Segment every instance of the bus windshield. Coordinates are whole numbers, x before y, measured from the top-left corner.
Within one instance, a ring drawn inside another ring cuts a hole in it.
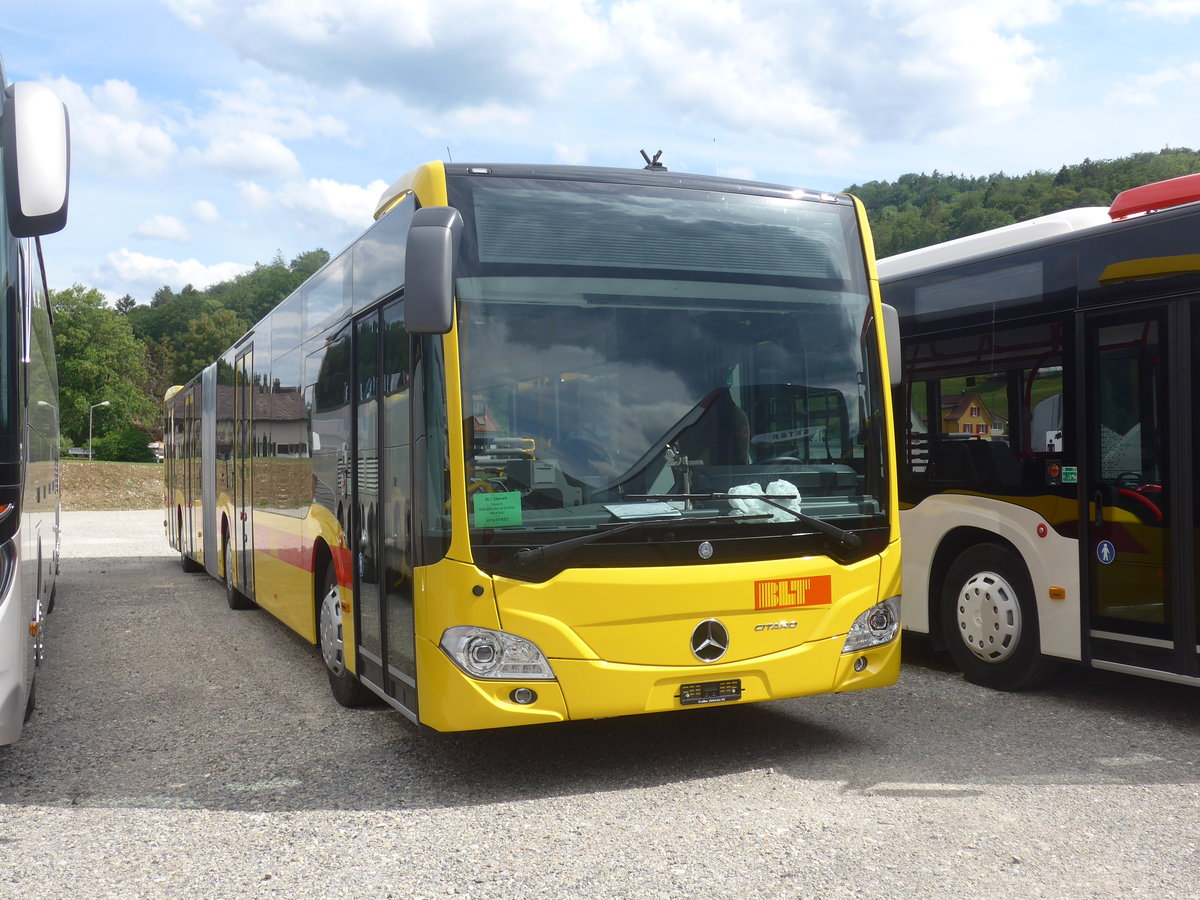
[[[451,184],[451,202],[463,213],[467,228],[457,288],[470,526],[475,544],[541,546],[632,521],[719,522],[732,537],[768,539],[812,531],[802,520],[821,519],[848,530],[885,527],[884,432],[871,426],[881,415],[882,401],[862,247],[853,206],[844,198],[825,200],[608,184],[466,177]]]

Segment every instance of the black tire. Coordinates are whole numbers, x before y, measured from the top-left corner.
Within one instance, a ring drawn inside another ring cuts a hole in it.
[[[248,598],[235,586],[233,578],[233,554],[232,545],[227,536],[223,539],[222,560],[223,576],[228,608],[235,610],[247,610],[253,608],[253,602]]]
[[[958,557],[950,568],[943,586],[940,612],[944,639],[951,656],[968,681],[997,690],[1012,691],[1024,690],[1045,682],[1057,667],[1057,662],[1040,653],[1040,631],[1031,578],[1023,562],[1013,551],[997,544],[987,543],[969,548]]]
[[[319,585],[317,598],[318,645],[327,670],[331,690],[336,701],[343,707],[354,708],[377,705],[377,699],[346,666],[341,607],[334,568],[330,563],[326,568]]]
[[[188,556],[185,551],[181,551],[181,566],[184,573],[198,573],[203,571],[203,566]]]

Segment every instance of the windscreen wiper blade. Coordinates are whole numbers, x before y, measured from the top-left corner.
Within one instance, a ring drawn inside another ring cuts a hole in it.
[[[777,501],[797,499],[796,495],[735,494],[718,492],[689,494],[629,495],[628,499],[665,501],[678,500],[753,500],[760,501],[790,514],[803,524],[838,541],[848,550],[858,550],[862,545],[862,538],[856,533],[845,530],[831,523],[791,508]]]
[[[657,518],[644,518],[626,522],[608,529],[535,547],[519,549],[514,554],[514,560],[521,565],[528,565],[555,557],[574,549],[638,527],[671,524],[678,525],[717,521],[737,521],[769,518],[768,514],[737,515],[719,514],[695,517],[676,516]]]

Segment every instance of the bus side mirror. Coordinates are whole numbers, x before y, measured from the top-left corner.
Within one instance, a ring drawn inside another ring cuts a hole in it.
[[[66,224],[69,187],[70,148],[68,115],[64,104],[50,89],[35,83],[16,83],[6,93],[3,118],[4,182],[10,230],[18,238],[41,236],[60,231]]]
[[[887,304],[882,304],[882,316],[883,334],[889,369],[890,381],[893,387],[898,386],[902,379],[902,360],[898,312],[894,307]]]
[[[406,332],[413,334],[444,334],[450,331],[453,321],[454,264],[463,225],[461,214],[453,207],[425,207],[415,212],[408,232],[405,257],[404,314]]]

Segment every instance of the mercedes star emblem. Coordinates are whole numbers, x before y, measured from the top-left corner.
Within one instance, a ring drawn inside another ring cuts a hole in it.
[[[724,656],[729,646],[729,634],[725,626],[720,622],[714,619],[708,619],[698,624],[691,635],[691,649],[696,658],[707,663],[716,662]]]

